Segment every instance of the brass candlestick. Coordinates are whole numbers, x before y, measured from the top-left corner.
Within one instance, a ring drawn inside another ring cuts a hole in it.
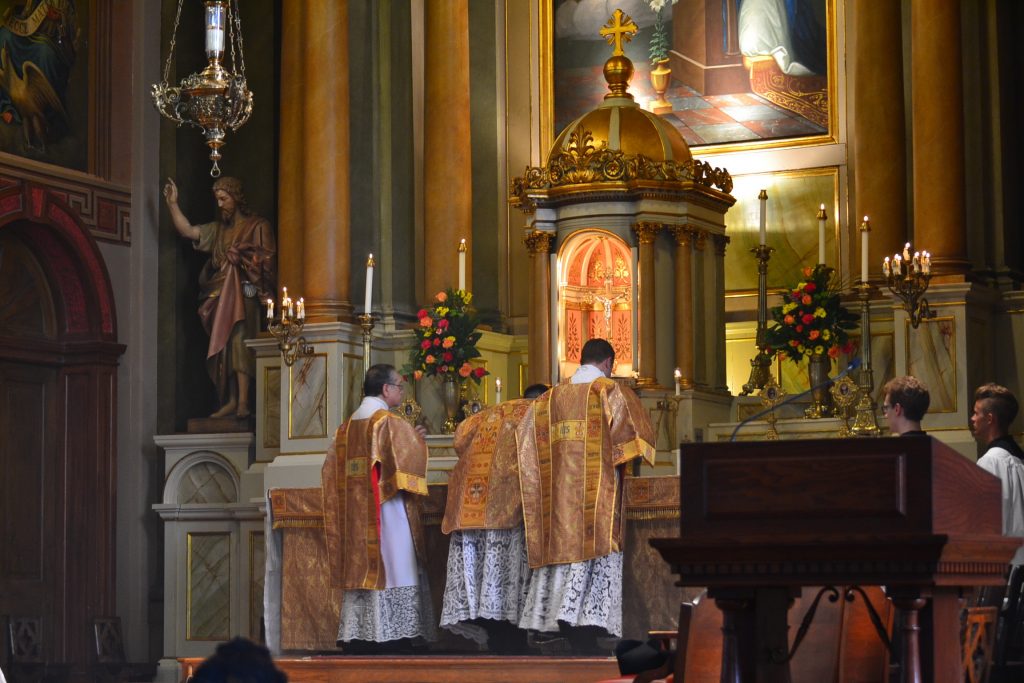
[[[364,361],[364,376],[371,365],[370,361],[371,349],[372,332],[374,325],[374,318],[371,312],[367,312],[357,316],[362,330],[362,334]]]
[[[765,340],[767,320],[767,280],[768,262],[774,249],[763,243],[749,250],[756,256],[758,263],[758,318],[756,338],[757,355],[750,361],[751,371],[748,382],[743,385],[741,395],[748,395],[765,387],[771,376],[771,366],[772,358],[767,352]]]
[[[877,406],[873,396],[873,373],[871,363],[870,298],[873,287],[868,283],[860,283],[854,287],[861,304],[861,367],[859,377],[859,396],[855,408],[856,412],[853,425],[849,432],[855,436],[877,436],[880,431],[876,418]]]

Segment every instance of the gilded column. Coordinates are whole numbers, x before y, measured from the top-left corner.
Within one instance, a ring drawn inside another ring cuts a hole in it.
[[[656,307],[654,264],[654,242],[658,233],[663,228],[661,224],[650,222],[638,222],[633,228],[638,240],[639,250],[638,278],[639,282],[638,312],[639,326],[639,377],[637,381],[638,386],[653,387],[657,386],[656,369],[656,332],[655,327]]]
[[[429,297],[447,287],[457,287],[456,250],[461,239],[467,239],[466,288],[472,291],[472,181],[471,174],[468,0],[428,0],[425,4],[425,44],[424,195],[424,296]]]
[[[524,240],[532,262],[532,276],[530,280],[530,306],[528,320],[528,384],[540,383],[551,384],[552,380],[551,373],[550,322],[551,318],[550,299],[551,276],[550,271],[550,251],[554,237],[552,233],[540,231],[530,231]]]
[[[851,210],[853,223],[858,225],[863,215],[869,215],[874,228],[869,248],[870,278],[879,279],[881,259],[902,250],[908,229],[906,187],[907,183],[901,18],[900,2],[876,2],[871,3],[851,3],[851,37],[853,76],[852,121],[857,130],[851,138],[854,178],[855,205]],[[850,263],[860,263],[858,256]]]
[[[964,134],[960,0],[911,0],[912,77],[911,82],[913,160],[914,240],[916,249],[928,249],[932,254],[932,272],[937,275],[965,276],[970,267],[966,253],[964,162]]]
[[[692,260],[692,229],[683,225],[675,225],[670,228],[675,244],[675,354],[676,364],[681,373],[680,386],[686,390],[694,386],[694,328],[692,278],[693,265]]]
[[[282,81],[281,100],[279,188],[280,282],[305,298],[307,318],[320,321],[350,319],[353,309],[349,300],[350,260],[350,151],[349,128],[348,14],[348,0],[311,0],[282,3],[282,44],[281,71],[289,76]]]

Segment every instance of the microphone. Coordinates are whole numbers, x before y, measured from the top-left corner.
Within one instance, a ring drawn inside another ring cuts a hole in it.
[[[731,442],[735,441],[738,432],[743,426],[764,416],[773,411],[774,409],[795,401],[817,390],[822,388],[835,381],[840,379],[861,366],[861,358],[855,358],[849,363],[847,367],[834,378],[829,378],[822,382],[798,394],[788,397],[777,405],[767,408],[752,415],[746,418],[737,424],[729,440]]]

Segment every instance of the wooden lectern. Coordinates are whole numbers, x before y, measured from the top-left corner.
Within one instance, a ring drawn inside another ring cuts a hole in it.
[[[787,611],[803,585],[884,585],[895,606],[906,611],[902,656],[904,681],[961,682],[960,613],[963,587],[1004,584],[1008,562],[1022,541],[1002,536],[1000,481],[937,440],[922,436],[899,438],[688,444],[681,445],[681,537],[650,541],[679,576],[681,586],[706,586],[724,615],[722,682],[790,683]],[[932,626],[919,641],[918,616],[929,602]]]

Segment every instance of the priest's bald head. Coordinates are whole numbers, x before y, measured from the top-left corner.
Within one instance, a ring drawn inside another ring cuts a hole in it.
[[[581,365],[591,365],[602,371],[605,376],[610,376],[615,362],[615,352],[612,346],[606,339],[596,338],[587,341],[582,348],[580,362]]]

